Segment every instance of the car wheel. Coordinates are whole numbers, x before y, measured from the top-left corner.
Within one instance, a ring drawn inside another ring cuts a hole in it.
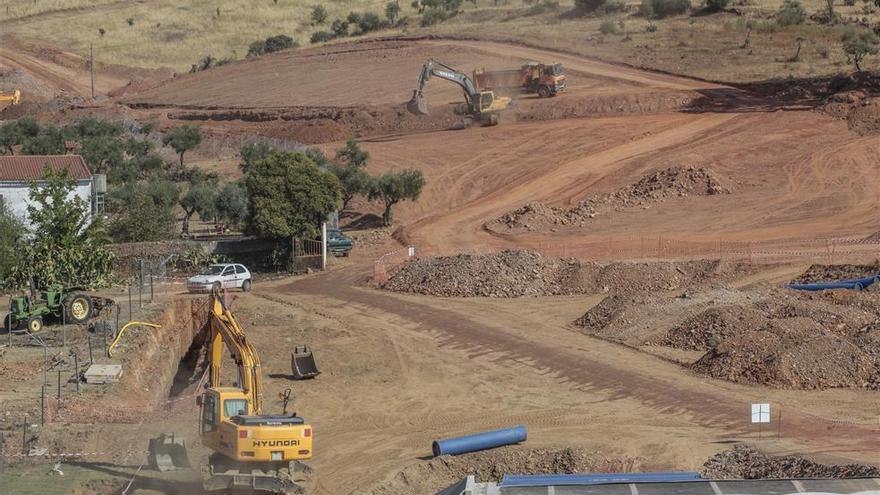
[[[252,285],[251,280],[244,280],[241,287],[243,292],[249,292],[251,289]]]

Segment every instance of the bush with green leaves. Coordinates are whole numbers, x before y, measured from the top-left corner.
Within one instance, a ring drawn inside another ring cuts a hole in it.
[[[617,23],[612,20],[608,19],[603,21],[600,25],[599,30],[601,34],[606,35],[619,34],[620,31]]]
[[[664,18],[669,16],[685,14],[691,8],[691,4],[690,0],[642,0],[640,7],[640,13],[644,16],[650,18]]]
[[[718,12],[723,11],[729,6],[730,0],[704,0],[704,10],[708,12]]]
[[[312,7],[310,17],[313,24],[318,25],[324,24],[328,17],[328,13],[325,7],[319,4]]]
[[[345,20],[339,19],[335,19],[331,24],[331,31],[335,37],[343,37],[348,35],[348,30],[349,22]]]
[[[526,15],[532,16],[533,15],[539,15],[550,12],[554,12],[559,10],[559,2],[555,0],[540,0],[542,1],[535,2],[528,10]]]
[[[215,202],[215,209],[217,217],[224,222],[237,226],[241,225],[244,221],[247,215],[247,202],[248,204],[247,192],[243,182],[239,181],[225,183],[217,195]]]
[[[5,287],[7,281],[11,275],[15,267],[21,262],[19,245],[24,242],[26,232],[20,219],[13,215],[8,209],[4,202],[0,199],[0,237],[3,241],[0,245],[0,287]]]
[[[385,16],[389,23],[394,24],[398,21],[400,14],[400,8],[399,4],[397,0],[391,0],[386,4],[384,12]]]
[[[338,180],[334,175],[317,167],[313,160],[303,153],[294,153],[282,151],[274,151],[250,165],[245,181],[249,201],[246,228],[248,233],[264,238],[274,239],[313,238],[319,234],[319,226],[338,205],[342,198],[342,190]]]
[[[226,58],[220,59],[214,57],[210,55],[206,55],[206,56],[199,60],[196,64],[192,64],[189,72],[192,73],[198,72],[225,65],[234,61],[230,58]]]
[[[343,191],[342,204],[342,211],[346,211],[352,199],[358,195],[368,195],[370,190],[371,178],[364,169],[369,159],[369,153],[361,149],[355,140],[348,140],[345,146],[337,151],[335,161],[328,169],[338,178]]]
[[[337,37],[332,33],[327,31],[316,31],[311,34],[310,39],[310,43],[314,44],[317,43],[321,43],[331,41]]]
[[[30,184],[30,204],[27,210],[28,224],[32,230],[32,240],[18,244],[20,262],[10,271],[8,280],[11,287],[27,287],[32,276],[39,290],[51,284],[61,284],[67,287],[95,287],[107,285],[110,281],[113,256],[104,246],[108,240],[100,217],[91,218],[91,205],[85,200],[73,194],[77,182],[70,178],[66,170],[56,170],[46,167],[43,171],[43,181],[39,186],[35,181]]]
[[[431,26],[442,22],[450,18],[450,13],[446,10],[438,8],[429,8],[424,10],[420,24],[423,27]]]
[[[247,55],[249,57],[258,56],[286,49],[296,48],[300,45],[292,38],[283,34],[272,36],[260,41],[255,41],[250,44]]]
[[[216,174],[207,173],[197,167],[185,171],[187,180],[185,193],[180,197],[179,204],[184,213],[181,231],[183,235],[189,235],[189,224],[193,215],[197,213],[202,220],[210,220],[216,216],[216,200],[218,192],[218,183]]]
[[[176,182],[156,177],[146,180],[129,183],[111,188],[106,199],[106,211],[111,217],[108,227],[109,233],[115,242],[137,242],[167,240],[173,237],[175,233],[176,218],[173,209],[178,201],[179,191]]]
[[[806,19],[807,15],[805,10],[801,3],[797,0],[784,0],[783,4],[777,12],[775,16],[777,24],[784,27],[802,24]]]
[[[874,55],[878,53],[878,47],[880,47],[880,39],[872,30],[864,29],[857,29],[849,26],[844,32],[842,39],[843,49],[848,59],[854,66],[857,72],[861,72],[862,68],[862,63],[866,55]]]

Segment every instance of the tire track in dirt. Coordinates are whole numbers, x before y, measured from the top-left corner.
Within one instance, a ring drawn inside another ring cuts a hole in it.
[[[407,232],[423,250],[432,247],[441,249],[445,247],[442,243],[454,240],[456,247],[467,244],[476,245],[507,243],[481,231],[481,224],[488,219],[529,202],[547,199],[560,200],[570,196],[572,188],[582,189],[585,183],[593,183],[606,175],[622,162],[652,152],[689,142],[736,118],[736,114],[702,114],[686,120],[663,131],[567,161],[560,161],[553,165],[525,174],[502,188],[498,188],[445,214],[428,216],[407,227]],[[430,236],[421,233],[430,231]]]

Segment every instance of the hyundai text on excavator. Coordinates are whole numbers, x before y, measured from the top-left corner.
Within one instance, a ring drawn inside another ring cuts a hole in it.
[[[407,104],[407,108],[411,113],[419,115],[428,115],[428,104],[423,92],[430,77],[437,77],[457,84],[463,89],[466,102],[466,113],[469,119],[478,120],[483,126],[493,126],[498,124],[498,114],[509,107],[511,102],[510,98],[497,96],[490,90],[480,91],[475,85],[472,79],[465,74],[439,62],[429,59],[424,64],[415,90],[411,99]]]
[[[204,392],[198,399],[201,409],[200,429],[202,444],[212,450],[206,475],[203,481],[205,490],[281,494],[303,493],[303,487],[295,482],[297,475],[306,473],[311,470],[300,461],[312,458],[312,427],[296,415],[269,415],[263,413],[263,392],[260,360],[255,349],[225,303],[218,290],[214,290],[210,297],[208,336],[209,381]],[[185,465],[189,462],[179,459],[184,448],[172,437],[165,436],[150,443],[150,464],[157,464],[156,460]],[[221,386],[221,365],[224,348],[228,349],[238,372],[238,381],[232,386]],[[168,459],[177,455],[178,459]]]

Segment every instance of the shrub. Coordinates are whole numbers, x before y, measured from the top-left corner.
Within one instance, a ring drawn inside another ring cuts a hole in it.
[[[298,43],[290,37],[282,34],[270,37],[262,41],[257,41],[250,43],[247,56],[257,56],[282,50],[297,47]]]
[[[784,0],[783,4],[777,12],[776,15],[776,21],[779,25],[784,27],[802,24],[806,18],[806,11],[798,0]]]
[[[603,14],[609,14],[621,12],[625,11],[627,7],[623,0],[607,0],[597,11],[598,13]]]
[[[662,18],[673,15],[678,15],[686,13],[691,8],[690,0],[643,0],[642,5],[644,7],[645,2],[649,2],[651,5],[650,11],[652,12],[652,17]]]
[[[829,51],[827,46],[821,43],[817,43],[815,46],[815,50],[818,55],[822,58],[826,58],[826,60],[829,56]]]
[[[126,23],[130,26],[133,26],[134,24],[134,19],[131,17],[130,17],[126,19]]]
[[[846,54],[849,61],[853,63],[857,72],[862,72],[861,63],[866,55],[878,54],[878,45],[880,45],[880,40],[874,32],[870,30],[858,30],[848,27],[842,36],[843,49]]]
[[[317,31],[311,34],[310,43],[317,43],[326,42],[331,40],[335,38],[334,34],[327,31]]]
[[[575,5],[575,9],[583,13],[594,12],[605,4],[607,0],[575,0],[574,5]]]
[[[366,33],[380,29],[382,26],[382,22],[379,16],[375,13],[371,12],[368,12],[361,15],[357,23],[356,23],[361,33]]]
[[[709,12],[717,12],[725,10],[728,6],[731,0],[704,0],[704,9]]]
[[[209,69],[214,67],[218,67],[226,64],[232,62],[231,58],[218,59],[210,55],[206,55],[206,56],[199,60],[196,64],[192,64],[189,72],[192,73]]]
[[[331,27],[331,32],[337,37],[342,37],[348,35],[348,24],[347,20],[337,19],[332,22]]]
[[[316,25],[320,25],[324,23],[328,16],[327,10],[324,6],[319,4],[313,7],[311,13],[311,17],[312,23]]]
[[[619,30],[618,26],[614,21],[610,20],[604,20],[600,25],[599,30],[601,34],[606,35],[619,34]]]
[[[656,32],[658,28],[656,24],[652,22],[649,22],[645,29],[647,33],[648,32],[651,33]]]
[[[385,7],[385,14],[386,18],[390,23],[394,24],[398,20],[400,12],[400,7],[396,0],[392,0],[387,3]]]
[[[559,10],[559,2],[554,0],[542,0],[542,1],[535,3],[528,10],[526,15],[538,15],[543,14],[547,12],[551,12]]]
[[[422,27],[431,26],[444,21],[448,19],[450,16],[448,12],[442,9],[438,8],[430,8],[425,10],[420,24]]]

